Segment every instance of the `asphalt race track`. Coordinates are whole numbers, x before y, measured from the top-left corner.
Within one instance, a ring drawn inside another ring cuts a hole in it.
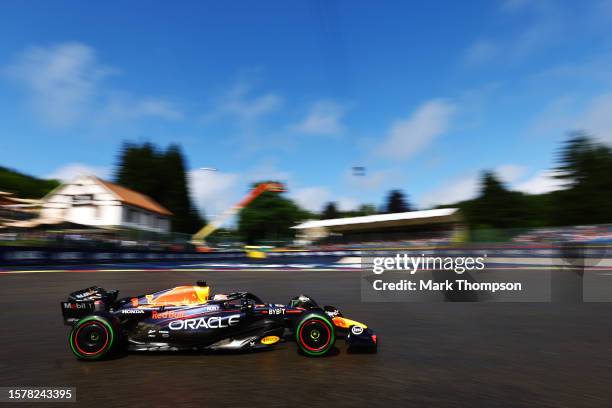
[[[77,386],[77,402],[106,406],[142,407],[217,406],[301,406],[469,407],[539,406],[544,407],[605,407],[612,401],[612,303],[559,304],[549,303],[361,303],[359,271],[288,271],[260,270],[199,272],[162,270],[141,272],[38,273],[0,275],[0,312],[2,328],[0,339],[0,386]],[[124,296],[140,294],[180,284],[191,284],[198,279],[207,279],[215,292],[245,289],[254,292],[268,302],[285,302],[294,295],[307,293],[321,304],[334,304],[348,316],[367,323],[376,330],[380,340],[379,354],[373,355],[348,355],[342,341],[337,342],[338,353],[327,358],[306,358],[297,353],[295,344],[286,343],[269,352],[234,354],[155,353],[133,354],[107,361],[82,363],[74,358],[67,345],[68,327],[63,326],[59,304],[69,292],[95,284],[111,289],[119,289]]]

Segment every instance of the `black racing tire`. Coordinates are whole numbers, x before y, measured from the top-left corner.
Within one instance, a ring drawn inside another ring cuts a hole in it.
[[[321,314],[308,314],[298,321],[295,332],[296,340],[299,348],[305,355],[312,356],[322,356],[327,354],[333,349],[335,342],[335,333],[334,326],[328,317]]]
[[[83,318],[74,326],[69,335],[69,345],[74,355],[78,358],[84,360],[99,360],[108,356],[111,352],[115,350],[120,341],[119,337],[120,333],[118,325],[112,318],[112,316],[91,315]]]

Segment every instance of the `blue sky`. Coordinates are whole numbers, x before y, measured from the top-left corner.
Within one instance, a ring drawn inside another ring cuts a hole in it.
[[[217,214],[240,198],[254,179],[278,179],[288,182],[289,194],[310,210],[319,210],[325,201],[338,201],[346,210],[360,203],[381,204],[388,189],[401,188],[419,208],[470,198],[477,192],[479,171],[492,168],[514,189],[536,193],[558,188],[550,173],[558,146],[570,129],[585,129],[610,144],[612,136],[612,0],[582,2],[507,0],[503,1],[394,2],[338,1],[152,2],[1,2],[0,14],[0,164],[41,177],[68,178],[84,171],[111,178],[121,141],[179,143],[188,157],[194,200],[209,216]],[[352,176],[351,166],[366,166],[366,177]],[[215,173],[196,170],[202,166],[219,168]]]

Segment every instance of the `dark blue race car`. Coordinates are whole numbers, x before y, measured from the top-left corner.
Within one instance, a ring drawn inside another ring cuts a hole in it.
[[[288,338],[295,337],[299,350],[306,356],[320,356],[328,354],[333,348],[337,337],[344,337],[350,351],[377,352],[377,335],[363,323],[346,318],[333,306],[320,307],[314,300],[304,295],[293,298],[287,305],[266,303],[250,292],[237,292],[210,296],[210,288],[204,281],[198,281],[196,285],[180,286],[146,295],[118,299],[118,290],[109,291],[96,286],[71,293],[67,301],[61,303],[64,322],[72,327],[69,337],[69,346],[77,358],[88,360],[101,359],[116,351],[225,350],[252,350],[272,347]]]

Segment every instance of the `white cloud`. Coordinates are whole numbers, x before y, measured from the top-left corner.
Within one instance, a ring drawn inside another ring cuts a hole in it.
[[[463,56],[463,63],[468,66],[481,65],[487,63],[498,63],[505,64],[525,61],[531,55],[545,48],[558,46],[559,40],[566,32],[568,27],[572,27],[574,22],[564,15],[564,10],[551,1],[508,0],[500,3],[500,9],[502,16],[502,23],[506,23],[509,18],[517,19],[518,29],[514,30],[507,36],[508,30],[497,30],[480,38],[467,47]]]
[[[400,172],[393,170],[369,171],[366,170],[365,175],[354,175],[352,171],[347,171],[345,174],[345,180],[354,188],[370,190],[378,189],[387,181],[401,177]]]
[[[93,175],[107,180],[110,177],[111,171],[109,167],[105,166],[92,166],[80,163],[69,163],[55,170],[44,178],[55,179],[63,181],[69,181],[79,176],[86,175]]]
[[[536,115],[526,130],[526,136],[530,137],[535,136],[549,135],[558,137],[570,130],[583,130],[605,143],[612,143],[612,93],[605,93],[593,97],[586,103],[582,104],[578,104],[576,98],[566,97],[559,98],[550,103],[549,106],[544,109]]]
[[[525,173],[526,169],[524,166],[512,164],[507,164],[499,166],[495,169],[495,174],[505,183],[510,184],[516,181],[522,177]]]
[[[256,120],[262,116],[269,114],[281,108],[283,103],[282,97],[275,93],[267,93],[256,96],[252,95],[252,87],[249,82],[242,80],[234,84],[229,91],[217,100],[214,109],[203,117],[204,121],[210,121],[226,117],[234,118],[242,122],[251,122]]]
[[[420,106],[409,118],[396,121],[391,127],[384,142],[379,148],[379,152],[386,157],[398,159],[406,159],[429,146],[434,140],[434,139],[448,131],[450,124],[450,120],[456,109],[454,105],[446,100],[436,99],[427,102]]]
[[[465,53],[464,58],[465,64],[470,66],[483,64],[492,60],[497,56],[498,50],[498,46],[493,42],[489,40],[479,40],[469,46]]]
[[[296,190],[292,195],[295,200],[299,205],[301,207],[310,211],[317,212],[321,211],[325,203],[330,201],[331,196],[331,192],[327,188],[321,187],[307,187]]]
[[[227,173],[216,171],[192,170],[188,176],[190,189],[193,201],[200,210],[204,212],[209,219],[214,216],[218,215],[230,208],[238,201],[240,191],[238,187],[239,181],[239,175],[232,173]]]
[[[336,201],[338,204],[338,209],[341,211],[351,211],[357,209],[358,205],[359,205],[358,201],[348,197],[339,197]]]
[[[449,204],[465,200],[474,199],[479,193],[482,174],[474,172],[446,183],[421,195],[418,201],[418,205],[422,208],[430,208],[438,205]],[[493,169],[494,174],[503,182],[508,189],[533,194],[537,194],[557,189],[554,184],[556,180],[551,178],[552,173],[548,172],[541,172],[531,179],[521,181],[527,170],[525,166],[514,164],[502,164]]]
[[[492,63],[513,64],[519,63],[524,61],[539,50],[546,48],[551,44],[553,39],[560,36],[560,27],[558,22],[549,21],[540,25],[535,25],[527,28],[523,31],[515,38],[509,41],[505,41],[489,39],[485,40],[478,40],[466,48],[463,57],[463,64],[469,67],[480,66]]]
[[[19,54],[14,62],[5,69],[6,74],[17,83],[25,87],[29,101],[34,111],[46,124],[57,127],[64,127],[93,120],[137,119],[144,117],[157,117],[163,119],[177,119],[183,116],[178,109],[162,98],[154,97],[141,98],[108,86],[104,81],[112,74],[117,74],[118,70],[100,62],[95,49],[81,43],[72,42],[58,44],[46,47],[31,47]]]
[[[321,212],[325,204],[329,202],[337,202],[337,208],[341,211],[348,211],[353,210],[357,207],[358,203],[356,200],[348,197],[334,197],[330,190],[324,187],[317,186],[313,187],[307,187],[299,189],[292,193],[292,198],[297,202],[299,206],[313,212]]]
[[[539,21],[521,31],[514,41],[507,45],[503,53],[518,61],[524,61],[530,56],[542,50],[558,44],[559,40],[562,36],[567,23],[562,21],[556,13],[547,11],[542,11],[541,18]]]
[[[100,82],[114,70],[99,64],[95,51],[91,47],[78,43],[64,43],[55,46],[30,48],[21,53],[15,62],[7,68],[7,73],[26,87],[30,93],[29,97],[32,105],[36,112],[42,116],[44,120],[52,125],[59,126],[69,125],[78,119],[87,109],[91,108],[91,104],[96,95]]]
[[[313,105],[308,115],[300,122],[292,126],[292,130],[302,133],[318,135],[334,135],[342,133],[345,130],[342,121],[347,109],[346,107],[336,102],[328,100],[324,100],[318,102]]]
[[[580,84],[585,83],[591,86],[610,88],[612,85],[612,73],[608,68],[612,63],[612,55],[607,53],[605,54],[599,54],[582,61],[574,61],[561,63],[545,69],[532,75],[531,78],[533,85],[537,86],[554,80],[553,84],[561,83],[566,85],[570,80],[572,84]]]
[[[582,129],[592,134],[599,139],[608,143],[612,143],[612,93],[595,96],[577,120],[574,128],[578,129]]]
[[[392,175],[392,172],[380,171],[376,171],[369,174],[362,176],[353,177],[355,184],[365,189],[376,189],[381,187],[383,183],[384,183],[390,179]]]
[[[136,119],[150,117],[156,117],[168,120],[178,120],[184,117],[183,113],[179,110],[170,102],[162,98],[148,97],[140,98],[135,98],[129,95],[113,95],[109,100],[105,110],[101,114],[102,116],[112,120],[117,118],[130,119]]]
[[[568,129],[572,129],[576,121],[575,114],[573,107],[574,102],[572,97],[562,96],[554,100],[534,117],[528,125],[523,135],[528,138],[532,137],[553,136],[557,137],[565,133]]]
[[[227,106],[228,110],[234,113],[241,118],[245,120],[252,120],[276,110],[280,107],[282,99],[277,94],[266,94],[254,98],[250,100],[243,101],[238,99],[230,101]]]
[[[554,177],[555,172],[550,170],[544,170],[539,172],[531,178],[516,184],[511,187],[515,190],[530,194],[540,194],[562,189],[564,188],[562,181]]]
[[[420,208],[430,208],[438,205],[449,204],[474,198],[477,195],[479,186],[479,176],[474,174],[455,179],[440,186],[421,195],[417,201]]]
[[[531,177],[525,179],[524,175],[526,174],[527,168],[524,166],[513,164],[499,165],[495,170],[495,174],[499,176],[509,189],[529,194],[541,194],[565,188],[562,180],[555,178],[557,172],[553,170],[541,170]]]
[[[247,171],[246,178],[248,182],[271,181],[276,181],[287,182],[291,177],[291,173],[278,168],[273,160],[266,159],[262,161],[253,168]]]

